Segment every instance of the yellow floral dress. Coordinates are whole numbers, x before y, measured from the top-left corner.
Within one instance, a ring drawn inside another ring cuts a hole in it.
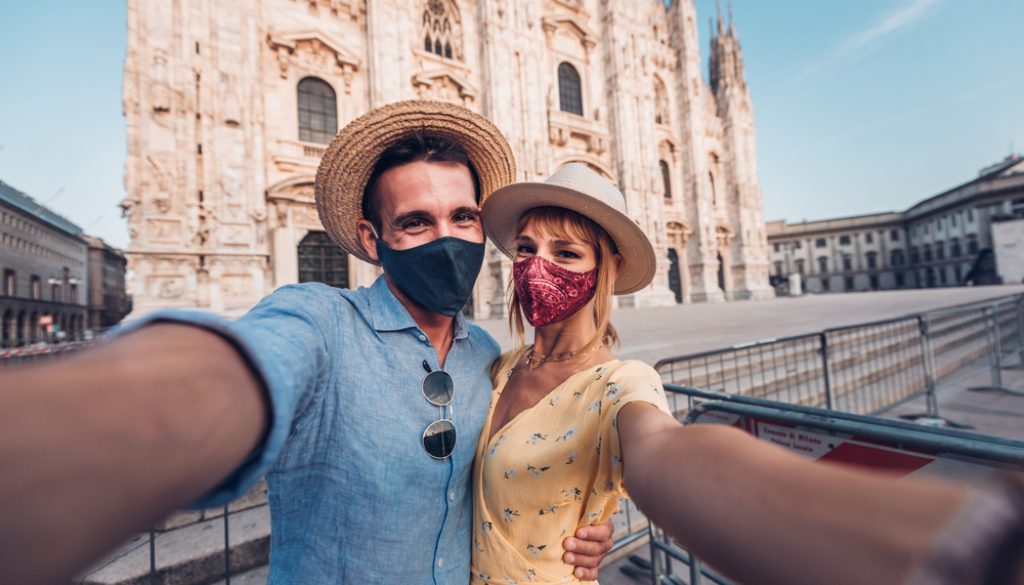
[[[645,401],[668,413],[668,407],[659,376],[649,365],[639,361],[612,361],[574,373],[534,406],[518,414],[490,440],[494,409],[513,367],[522,354],[522,350],[504,355],[496,367],[490,414],[479,439],[475,460],[473,494],[472,585],[510,585],[526,583],[573,584],[581,582],[572,575],[573,567],[562,562],[563,539],[573,534],[579,525],[605,522],[614,513],[620,497],[628,497],[623,484],[622,459],[616,419],[621,407],[632,401]]]

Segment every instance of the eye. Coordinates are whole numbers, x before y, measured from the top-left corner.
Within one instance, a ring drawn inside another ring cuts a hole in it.
[[[524,244],[521,244],[516,247],[517,254],[535,254],[535,250],[533,246],[528,245]]]
[[[427,224],[421,219],[410,219],[402,224],[402,228],[405,230],[412,230],[420,228],[426,227]]]
[[[578,259],[582,257],[578,254],[568,250],[561,250],[556,253],[556,256],[560,258],[571,259]]]
[[[453,221],[457,223],[473,223],[479,220],[479,215],[474,213],[469,212],[457,213],[453,218]]]

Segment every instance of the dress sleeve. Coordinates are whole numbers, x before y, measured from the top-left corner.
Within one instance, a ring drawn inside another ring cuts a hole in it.
[[[245,494],[273,465],[279,455],[296,419],[315,408],[322,396],[328,370],[328,356],[339,350],[335,337],[325,337],[322,326],[337,318],[331,313],[329,297],[314,287],[291,285],[279,289],[262,300],[242,318],[232,321],[211,313],[183,310],[160,311],[131,322],[111,334],[116,336],[156,323],[176,323],[198,327],[216,334],[230,342],[259,379],[270,402],[271,417],[268,428],[260,444],[239,466],[211,491],[189,507],[197,509],[222,505]]]
[[[665,413],[671,415],[660,377],[654,369],[641,361],[628,361],[611,373],[605,385],[601,409],[601,428],[598,446],[599,453],[598,474],[594,485],[597,492],[629,498],[624,483],[622,452],[618,430],[617,417],[622,408],[632,402],[647,402]]]

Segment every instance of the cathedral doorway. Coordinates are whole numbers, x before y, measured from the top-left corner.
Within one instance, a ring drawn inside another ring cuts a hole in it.
[[[298,247],[298,282],[320,282],[336,288],[349,288],[349,262],[348,255],[330,240],[329,236],[324,231],[312,231],[303,238]]]
[[[675,248],[669,248],[668,252],[669,266],[669,270],[668,277],[670,290],[674,293],[676,304],[682,304],[682,289],[678,254]]]

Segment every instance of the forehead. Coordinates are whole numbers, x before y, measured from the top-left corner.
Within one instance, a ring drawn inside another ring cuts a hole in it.
[[[378,194],[382,211],[386,214],[398,214],[410,210],[439,211],[460,207],[477,207],[476,196],[470,171],[466,165],[455,162],[416,161],[394,167],[381,174],[378,185]]]
[[[589,244],[589,239],[586,233],[577,225],[564,216],[557,216],[549,214],[528,214],[520,222],[520,228],[517,235],[521,237],[528,237],[532,239],[560,239],[578,243]]]

